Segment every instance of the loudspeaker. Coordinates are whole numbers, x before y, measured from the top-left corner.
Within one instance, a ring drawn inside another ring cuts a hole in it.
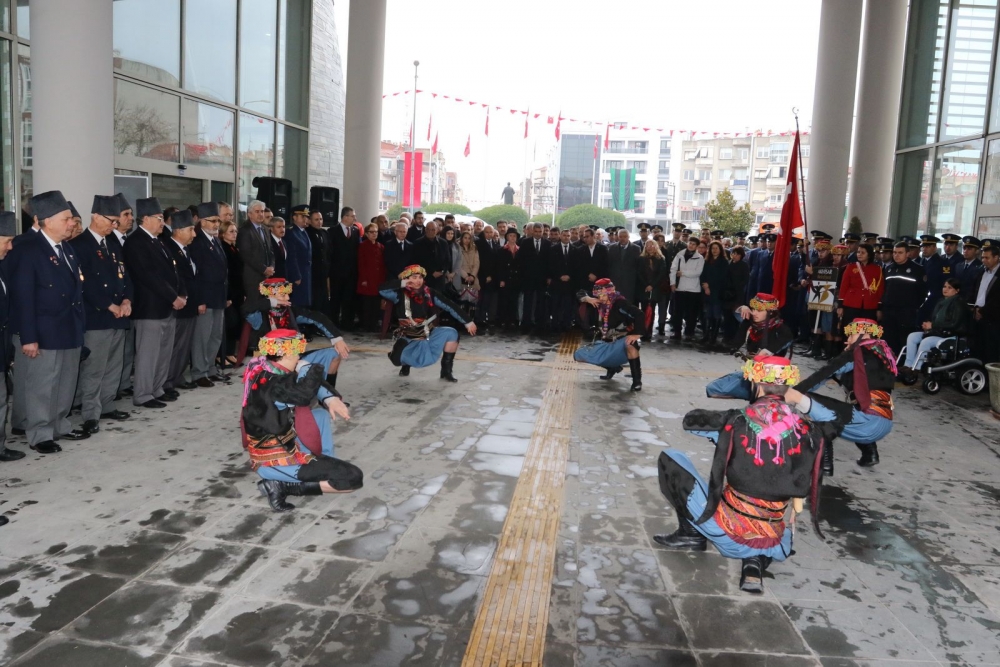
[[[309,208],[311,213],[318,211],[323,214],[323,223],[324,227],[329,227],[335,224],[339,223],[340,207],[340,194],[339,189],[331,187],[321,186],[312,186],[310,190]]]
[[[264,202],[276,217],[281,217],[288,221],[290,220],[292,187],[292,181],[287,179],[271,177],[255,177],[252,181],[252,185],[258,189],[256,198]]]

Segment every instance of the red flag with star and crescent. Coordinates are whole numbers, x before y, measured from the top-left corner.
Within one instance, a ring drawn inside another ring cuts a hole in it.
[[[470,155],[471,149],[471,134],[467,137],[467,142],[465,146],[464,152],[464,156],[467,157]]]
[[[773,278],[772,292],[779,302],[779,306],[783,306],[786,301],[788,278],[788,271],[794,230],[804,226],[804,222],[801,210],[798,188],[798,158],[800,137],[797,131],[792,148],[785,190],[785,197],[781,213],[777,240],[772,262]]]

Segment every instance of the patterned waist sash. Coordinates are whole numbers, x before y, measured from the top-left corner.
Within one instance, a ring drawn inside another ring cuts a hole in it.
[[[737,492],[727,484],[723,491],[722,501],[719,505],[714,516],[717,523],[734,541],[756,549],[766,549],[778,545],[785,530],[784,516],[788,506],[788,501],[768,501],[747,496]]]
[[[258,439],[247,436],[248,443],[247,450],[249,454],[252,469],[256,470],[260,467],[303,465],[316,458],[311,454],[300,451],[295,442],[296,433],[292,428],[286,433],[280,436],[271,435]]]
[[[891,421],[893,418],[893,412],[894,406],[891,393],[883,390],[870,390],[870,397],[871,403],[868,410],[862,410],[866,414],[883,417]],[[852,392],[851,399],[854,404],[860,407]]]

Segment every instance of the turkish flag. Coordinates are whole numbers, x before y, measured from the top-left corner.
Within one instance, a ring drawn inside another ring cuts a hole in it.
[[[787,179],[785,189],[785,197],[781,213],[779,233],[772,261],[773,277],[772,293],[779,300],[779,306],[783,306],[786,300],[788,273],[793,232],[804,225],[799,198],[798,187],[798,167],[799,135],[796,131],[791,154]]]
[[[422,190],[422,154],[414,151],[405,151],[404,157],[403,206],[414,206],[415,208],[420,206],[420,193]],[[412,205],[411,198],[413,199]]]
[[[490,112],[487,108],[487,113],[485,125],[485,134],[488,138],[489,134],[489,121],[490,115],[489,117]]]
[[[464,156],[467,157],[470,155],[471,149],[471,134],[467,137],[467,142],[464,151]]]
[[[609,139],[610,131],[612,123],[609,122],[606,126],[606,130],[604,144],[604,149],[606,152],[609,148]]]
[[[557,119],[555,130],[555,138],[559,141],[561,137],[561,130],[560,126],[562,117],[561,118],[561,112]]]
[[[524,112],[525,114],[524,139],[528,139],[528,124],[529,116],[528,112]]]
[[[429,117],[428,127],[427,134],[427,139],[429,142],[431,137],[432,121],[432,113]]]
[[[438,134],[436,131],[434,141],[432,147],[432,154],[436,154],[438,151]]]
[[[598,152],[600,136],[601,135],[597,134],[595,136],[595,141],[593,149],[593,156],[595,160],[598,156]]]

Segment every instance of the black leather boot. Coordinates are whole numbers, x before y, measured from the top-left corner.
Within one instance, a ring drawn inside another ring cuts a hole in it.
[[[630,390],[634,392],[638,392],[642,390],[642,380],[641,359],[637,357],[633,359],[629,359],[629,363],[632,379],[632,384]]]
[[[399,373],[399,376],[404,377],[405,377],[409,376],[411,367],[408,365],[401,365]]]
[[[257,485],[262,495],[266,495],[269,503],[273,511],[278,512],[286,512],[294,509],[294,505],[286,502],[285,499],[291,492],[289,487],[296,487],[300,484],[292,484],[271,480],[264,479],[259,481]]]
[[[707,548],[707,538],[696,530],[689,520],[678,515],[679,528],[671,534],[664,534],[654,535],[653,540],[658,544],[669,549],[676,550],[705,551]]]
[[[762,556],[755,556],[742,559],[742,568],[740,580],[740,588],[742,591],[754,594],[762,594],[764,589],[763,582],[763,573],[765,568]]]
[[[877,447],[877,443],[855,443],[861,452],[861,457],[857,460],[857,464],[862,467],[872,467],[880,463],[879,455]]]
[[[605,380],[610,380],[618,373],[622,372],[623,368],[622,366],[618,366],[613,368],[606,368],[606,374],[600,377],[600,379]]]
[[[444,352],[442,356],[440,378],[454,383],[459,381],[452,375],[455,353]]]
[[[807,351],[803,352],[801,356],[811,358],[816,358],[821,354],[824,340],[822,336],[816,336],[812,342],[810,347]]]
[[[332,388],[336,389],[337,375],[336,371],[335,373],[328,373],[326,377],[327,383],[331,385]]]
[[[303,482],[295,484],[290,483],[285,485],[286,489],[287,495],[308,496],[322,495],[323,492],[319,482]]]
[[[828,360],[833,357],[834,341],[832,340],[824,340],[823,347],[822,351],[816,358],[820,360]]]
[[[824,476],[832,477],[834,474],[834,464],[833,443],[832,442],[825,442],[822,454],[821,470]]]

